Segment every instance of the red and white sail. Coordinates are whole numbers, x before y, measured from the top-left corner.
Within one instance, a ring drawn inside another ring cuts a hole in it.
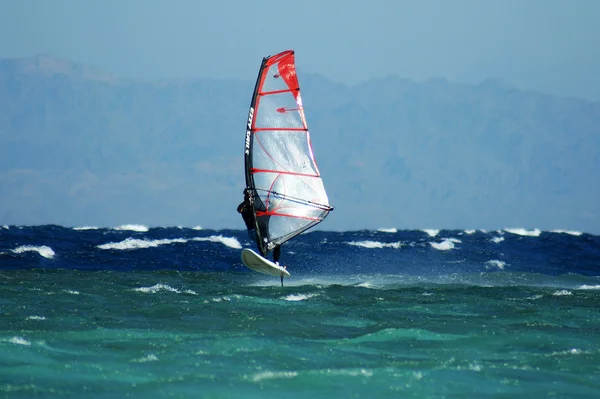
[[[264,58],[260,68],[250,109],[245,138],[245,154],[246,186],[252,193],[260,245],[265,252],[310,228],[323,220],[333,208],[329,204],[329,200],[314,157],[299,87],[293,51],[287,51]]]

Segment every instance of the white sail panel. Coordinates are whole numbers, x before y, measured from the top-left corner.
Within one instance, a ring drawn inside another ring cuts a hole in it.
[[[259,235],[267,250],[286,241],[323,220],[332,209],[314,158],[294,64],[294,55],[291,50],[264,59],[259,74],[251,109],[250,150],[246,157],[246,171],[247,185],[256,195],[254,203]]]

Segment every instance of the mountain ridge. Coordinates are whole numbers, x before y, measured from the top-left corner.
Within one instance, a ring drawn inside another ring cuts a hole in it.
[[[486,228],[519,227],[597,231],[600,209],[593,199],[600,194],[596,178],[600,173],[599,137],[600,101],[557,97],[533,91],[522,91],[502,81],[488,79],[475,86],[436,78],[421,82],[389,76],[348,87],[319,75],[298,71],[314,152],[335,210],[320,227],[324,229],[399,228]],[[243,129],[254,81],[207,79],[146,81],[124,80],[81,64],[45,57],[0,62],[0,127],[0,210],[0,223],[13,224],[113,225],[131,222],[153,225],[181,225],[243,228],[234,208],[241,199]]]

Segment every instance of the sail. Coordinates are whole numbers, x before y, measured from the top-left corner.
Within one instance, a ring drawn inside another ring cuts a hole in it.
[[[333,208],[329,206],[329,201],[314,157],[300,93],[293,51],[289,50],[273,56],[265,57],[262,62],[253,95],[248,118],[245,140],[245,159],[246,187],[250,192],[257,223],[258,244],[264,253],[270,250],[321,222]]]

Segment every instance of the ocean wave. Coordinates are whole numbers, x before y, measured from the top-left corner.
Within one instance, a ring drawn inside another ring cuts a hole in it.
[[[192,290],[180,290],[172,287],[166,284],[159,283],[149,287],[144,287],[134,288],[133,291],[142,292],[144,293],[155,294],[161,291],[173,292],[179,294],[183,293],[193,295],[199,295]]]
[[[429,243],[432,247],[438,250],[450,250],[454,248],[455,247],[454,242],[448,239],[446,239],[440,243],[432,242]]]
[[[137,224],[124,224],[126,225],[121,225],[114,228],[114,230],[125,231],[146,232],[150,231],[148,230],[150,229],[146,226]]]
[[[31,342],[21,337],[16,336],[9,339],[8,342],[19,345],[28,346],[32,345],[31,344]]]
[[[484,263],[487,265],[497,267],[498,269],[503,270],[506,264],[504,261],[496,260],[490,260]],[[487,269],[487,266],[486,267]]]
[[[191,239],[194,241],[203,241],[216,242],[221,243],[231,248],[236,249],[241,249],[242,247],[238,240],[236,238],[232,237],[225,237],[221,235],[217,235],[219,236],[202,237],[198,237]]]
[[[600,290],[600,285],[585,285],[585,284],[577,287],[577,289],[586,290]]]
[[[139,239],[130,237],[120,242],[114,242],[98,245],[98,248],[106,250],[114,249],[119,250],[126,250],[150,248],[177,243],[186,243],[189,241],[204,241],[220,243],[235,249],[241,249],[242,247],[238,240],[233,237],[225,237],[221,235],[216,235],[208,237],[197,237],[189,239],[180,238],[168,239]]]
[[[161,245],[165,245],[175,243],[185,243],[189,240],[180,238],[176,239],[155,239],[157,240],[141,239],[128,238],[120,242],[114,242],[103,244],[97,246],[99,249],[110,250],[110,249],[123,250],[141,249],[148,248],[157,247]]]
[[[523,228],[505,228],[504,231],[514,234],[524,236],[537,237],[541,234],[541,230],[537,229],[529,230],[527,230]]]
[[[376,230],[384,233],[397,233],[398,230],[395,228],[380,228]]]
[[[403,246],[404,245],[400,242],[389,243],[385,243],[377,241],[366,240],[364,241],[355,241],[347,242],[345,243],[349,245],[361,247],[373,249],[376,248],[393,248],[397,249]]]
[[[83,226],[79,227],[73,227],[73,230],[81,231],[90,230],[98,230],[99,228],[95,226]]]
[[[309,299],[318,295],[319,294],[290,294],[283,298],[284,300],[289,301],[301,301]]]
[[[569,230],[551,230],[552,233],[556,233],[567,234],[575,236],[581,236],[583,233],[579,231]]]
[[[435,237],[439,232],[441,230],[435,229],[424,229],[420,231],[422,231],[426,233],[431,237]]]
[[[37,320],[41,321],[47,319],[43,316],[39,316],[34,315],[26,317],[26,320]]]
[[[158,361],[159,360],[157,356],[154,354],[150,354],[148,355],[140,358],[136,358],[131,361],[134,363],[145,363],[149,362]]]
[[[13,253],[20,254],[26,252],[37,252],[42,256],[46,258],[51,259],[55,256],[55,252],[50,247],[46,246],[33,246],[27,245],[25,246],[20,246],[12,250]]]
[[[489,240],[495,243],[499,243],[505,240],[505,238],[500,236],[498,237],[493,237]]]
[[[254,382],[260,382],[264,380],[277,379],[287,379],[297,377],[298,373],[294,371],[281,371],[277,372],[269,371],[265,371],[255,374],[249,378]]]

